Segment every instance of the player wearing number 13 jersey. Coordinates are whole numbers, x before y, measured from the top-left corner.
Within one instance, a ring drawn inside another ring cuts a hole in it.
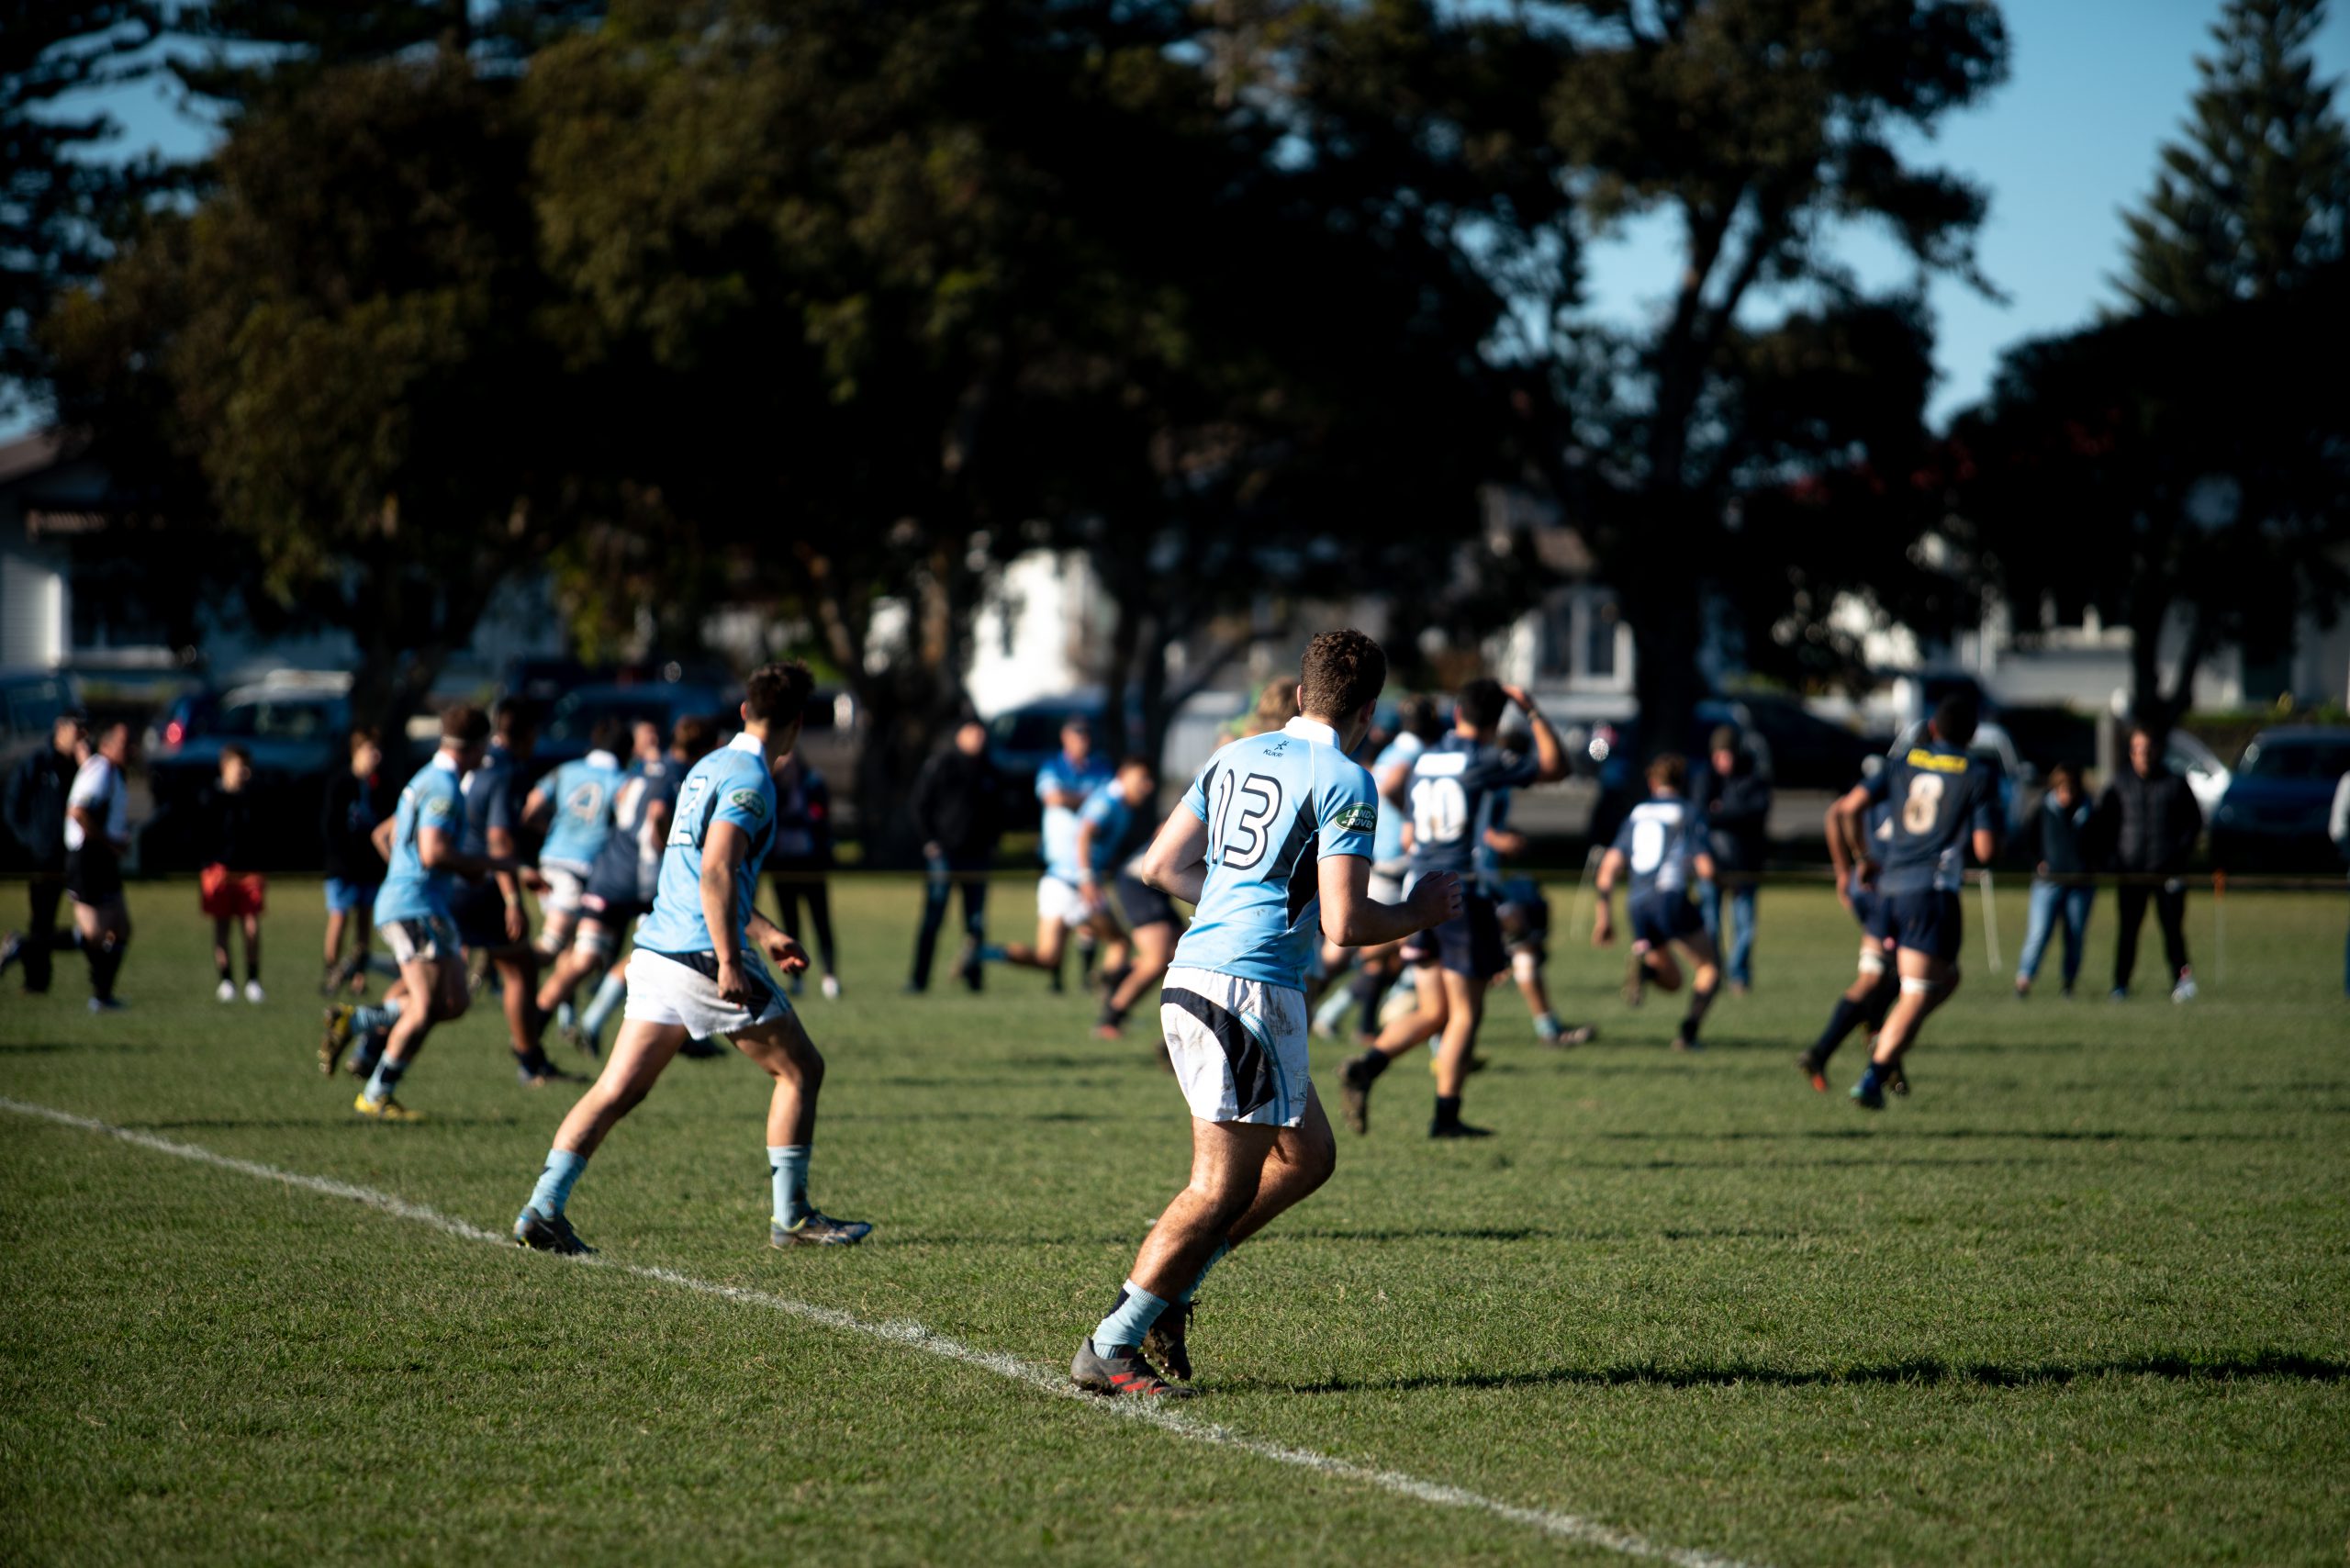
[[[1955,992],[1963,926],[1959,895],[1967,847],[1985,864],[1997,851],[1998,778],[1995,765],[1967,753],[1978,720],[1972,701],[1955,695],[1938,706],[1925,738],[1839,801],[1830,812],[1830,826],[1863,867],[1863,881],[1878,890],[1881,927],[1896,938],[1899,993],[1878,1036],[1873,1060],[1851,1095],[1863,1108],[1882,1109],[1885,1091],[1926,1016]],[[1889,807],[1890,834],[1881,844],[1866,837],[1862,826],[1872,805]]]
[[[1483,678],[1466,683],[1456,700],[1454,730],[1416,758],[1408,789],[1412,810],[1411,877],[1416,880],[1441,872],[1474,881],[1477,859],[1501,791],[1565,777],[1567,764],[1558,735],[1524,691]],[[1347,1122],[1355,1133],[1367,1132],[1370,1087],[1395,1058],[1434,1036],[1442,1036],[1436,1066],[1437,1094],[1431,1137],[1483,1137],[1484,1133],[1460,1119],[1460,1096],[1491,979],[1508,966],[1497,909],[1497,887],[1473,884],[1465,892],[1461,913],[1418,938],[1419,1010],[1385,1028],[1373,1044],[1342,1069],[1341,1084]],[[1500,722],[1513,701],[1527,712],[1536,744],[1532,756],[1512,757],[1496,745]]]
[[[1193,1119],[1192,1180],[1160,1215],[1109,1313],[1078,1349],[1070,1372],[1079,1387],[1114,1396],[1166,1397],[1192,1392],[1165,1381],[1145,1350],[1179,1380],[1192,1374],[1184,1331],[1193,1294],[1216,1260],[1327,1180],[1336,1145],[1308,1075],[1304,973],[1318,936],[1349,948],[1389,942],[1458,913],[1458,879],[1448,874],[1427,877],[1405,904],[1374,902],[1368,894],[1378,802],[1371,775],[1348,756],[1366,734],[1387,669],[1383,651],[1364,633],[1350,630],[1316,635],[1304,657],[1296,714],[1281,730],[1233,743],[1213,756],[1134,868],[1146,884],[1195,905],[1198,918],[1178,945],[1160,995],[1163,1040]]]

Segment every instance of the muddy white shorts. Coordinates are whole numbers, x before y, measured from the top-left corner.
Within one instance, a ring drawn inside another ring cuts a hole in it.
[[[565,864],[546,863],[539,868],[546,886],[539,900],[543,914],[571,916],[578,913],[586,886],[585,871]]]
[[[713,955],[702,953],[677,956],[653,952],[639,946],[632,954],[626,970],[627,997],[624,1014],[626,1020],[683,1025],[694,1038],[708,1038],[779,1021],[791,1015],[791,1008],[762,967],[746,957],[744,965],[753,991],[749,1006],[739,1006],[721,997],[717,985],[717,964]]]
[[[1208,1121],[1292,1127],[1301,1125],[1310,1092],[1306,1007],[1302,991],[1192,968],[1169,969],[1161,992],[1161,1023],[1169,1059],[1192,1115]]]

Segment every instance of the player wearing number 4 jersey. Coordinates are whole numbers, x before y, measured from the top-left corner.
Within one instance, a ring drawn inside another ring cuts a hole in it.
[[[766,1130],[774,1205],[769,1238],[773,1247],[855,1244],[871,1230],[868,1223],[831,1220],[808,1203],[806,1179],[823,1062],[789,1005],[747,947],[754,944],[789,973],[807,968],[804,950],[754,910],[756,879],[772,838],[777,814],[770,760],[795,745],[811,678],[804,664],[768,665],[752,673],[741,709],[744,729],[731,744],[696,763],[679,789],[652,906],[629,964],[624,1023],[598,1081],[566,1115],[512,1234],[520,1246],[564,1254],[588,1253],[565,1216],[566,1201],[587,1161],[615,1125],[643,1099],[688,1037],[724,1035],[774,1080]]]
[[[1409,790],[1413,812],[1410,872],[1415,880],[1442,872],[1466,880],[1461,913],[1419,935],[1419,1011],[1383,1030],[1375,1043],[1342,1069],[1341,1086],[1347,1121],[1353,1132],[1366,1133],[1371,1086],[1395,1058],[1435,1035],[1442,1036],[1437,1061],[1437,1098],[1429,1133],[1432,1137],[1479,1137],[1485,1131],[1460,1122],[1460,1097],[1491,980],[1509,965],[1498,917],[1497,887],[1478,873],[1479,857],[1502,790],[1564,778],[1568,765],[1557,734],[1525,691],[1480,678],[1464,685],[1456,702],[1455,730],[1415,759]],[[1511,756],[1496,745],[1500,722],[1511,702],[1527,711],[1535,741],[1533,756]]]
[[[1862,866],[1862,882],[1878,891],[1880,926],[1895,939],[1899,993],[1879,1033],[1870,1065],[1851,1095],[1862,1108],[1878,1109],[1925,1017],[1950,997],[1958,984],[1963,921],[1959,897],[1966,847],[1986,865],[1997,851],[1998,780],[1995,766],[1967,752],[1977,724],[1974,704],[1954,695],[1937,708],[1925,739],[1840,800],[1830,812],[1830,830]],[[1878,803],[1891,807],[1890,832],[1881,848],[1864,834],[1867,812]]]
[[[1192,1375],[1185,1332],[1194,1292],[1218,1259],[1324,1183],[1335,1164],[1335,1141],[1308,1075],[1304,974],[1318,937],[1348,948],[1386,943],[1459,913],[1459,879],[1448,872],[1425,876],[1405,904],[1374,902],[1368,894],[1378,799],[1369,773],[1348,758],[1368,730],[1387,668],[1382,650],[1364,633],[1351,630],[1317,635],[1304,654],[1295,716],[1281,730],[1233,743],[1212,757],[1135,868],[1146,883],[1196,906],[1196,920],[1179,943],[1161,995],[1161,1023],[1169,1059],[1193,1117],[1192,1178],[1155,1224],[1110,1312],[1078,1349],[1070,1373],[1078,1386],[1103,1394],[1156,1398],[1190,1394],[1160,1374]]]

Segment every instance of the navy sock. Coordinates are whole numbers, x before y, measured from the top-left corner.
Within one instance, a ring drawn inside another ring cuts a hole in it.
[[[1827,1026],[1812,1049],[1811,1056],[1816,1062],[1825,1063],[1867,1014],[1867,1003],[1857,1003],[1845,997],[1840,996]]]
[[[1434,1119],[1436,1126],[1446,1126],[1457,1125],[1460,1120],[1460,1097],[1457,1095],[1449,1096],[1440,1096],[1436,1097]]]

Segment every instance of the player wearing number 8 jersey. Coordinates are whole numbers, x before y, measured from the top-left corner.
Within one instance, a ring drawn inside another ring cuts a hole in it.
[[[1437,1094],[1431,1137],[1484,1136],[1460,1119],[1460,1097],[1490,980],[1508,964],[1497,911],[1498,888],[1476,883],[1476,862],[1500,791],[1565,777],[1566,757],[1556,733],[1523,690],[1482,678],[1467,682],[1457,698],[1454,730],[1415,759],[1409,789],[1412,810],[1411,874],[1415,880],[1443,872],[1468,881],[1460,914],[1419,936],[1419,1011],[1387,1027],[1373,1044],[1342,1069],[1341,1086],[1348,1124],[1356,1133],[1367,1132],[1370,1087],[1396,1058],[1438,1034],[1442,1039],[1437,1062]],[[1512,756],[1496,745],[1500,722],[1511,702],[1527,711],[1536,745],[1532,756]]]
[[[1213,756],[1135,867],[1144,882],[1196,906],[1197,919],[1178,945],[1161,995],[1161,1024],[1170,1062],[1193,1115],[1192,1178],[1155,1224],[1110,1312],[1079,1348],[1070,1371],[1078,1386],[1104,1394],[1164,1397],[1191,1392],[1165,1382],[1146,1350],[1179,1379],[1191,1376],[1185,1329],[1194,1292],[1217,1260],[1327,1180],[1336,1146],[1307,1072],[1304,974],[1318,936],[1346,947],[1386,943],[1459,912],[1458,879],[1448,873],[1426,877],[1405,904],[1374,902],[1367,893],[1378,804],[1371,775],[1347,756],[1366,734],[1387,668],[1382,650],[1364,633],[1350,630],[1315,636],[1304,655],[1295,716],[1281,730],[1236,742]]]
[[[1949,998],[1958,984],[1963,921],[1959,897],[1967,847],[1986,865],[1997,851],[1998,781],[1995,765],[1967,753],[1977,723],[1973,702],[1954,695],[1938,706],[1925,739],[1841,798],[1830,811],[1830,826],[1862,867],[1862,882],[1875,889],[1881,901],[1878,918],[1896,941],[1899,993],[1878,1036],[1871,1064],[1851,1095],[1863,1108],[1882,1109],[1885,1091],[1926,1016]],[[1862,826],[1872,805],[1889,806],[1891,831],[1881,846],[1867,837]]]

